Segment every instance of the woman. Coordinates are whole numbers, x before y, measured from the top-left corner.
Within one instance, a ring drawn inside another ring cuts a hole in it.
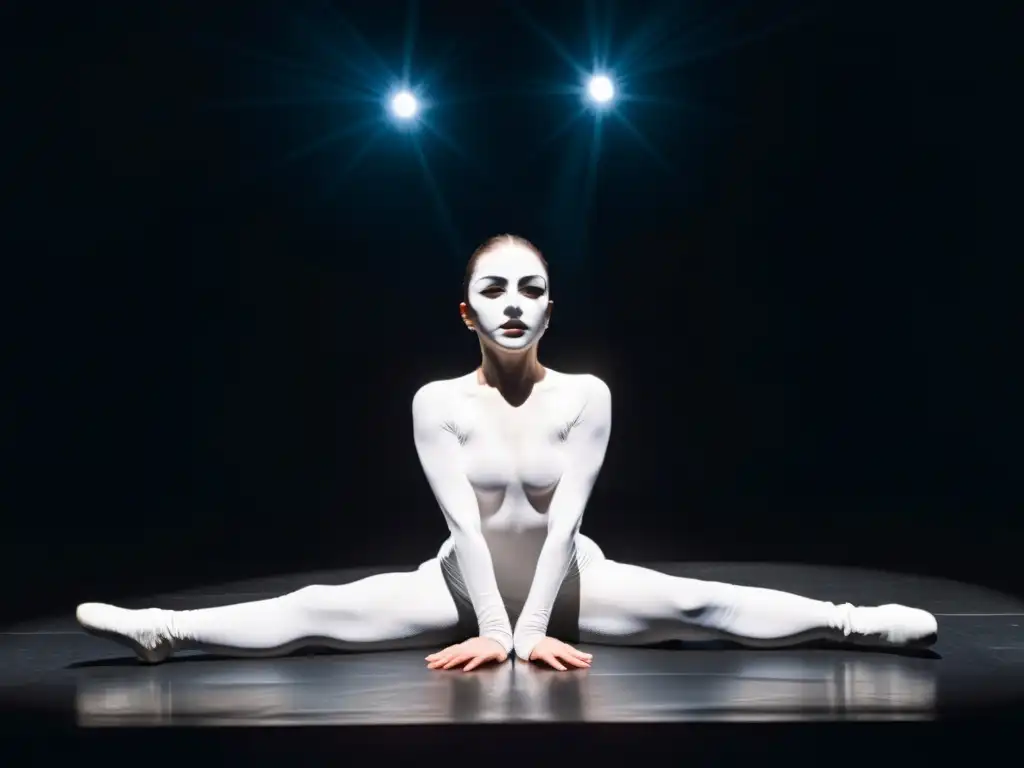
[[[238,656],[284,654],[306,645],[358,650],[448,646],[425,658],[430,669],[473,669],[485,663],[505,661],[509,653],[562,670],[589,667],[593,658],[564,641],[637,646],[669,640],[727,639],[752,647],[779,647],[814,638],[893,646],[927,646],[936,639],[937,625],[932,614],[903,606],[857,607],[823,602],[777,591],[686,579],[608,560],[593,541],[579,533],[584,508],[603,461],[611,427],[611,400],[608,387],[596,376],[558,373],[539,364],[537,349],[552,312],[547,264],[537,249],[521,238],[502,236],[488,241],[469,259],[461,313],[464,324],[479,340],[483,361],[477,370],[460,378],[431,382],[417,391],[412,404],[414,439],[422,467],[451,532],[437,556],[411,572],[378,575],[340,586],[310,586],[279,598],[194,611],[126,610],[102,604],[81,604],[76,618],[87,631],[125,643],[147,662],[161,661],[180,648],[199,649]]]

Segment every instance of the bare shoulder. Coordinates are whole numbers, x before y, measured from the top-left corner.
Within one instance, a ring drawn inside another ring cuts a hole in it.
[[[611,394],[609,386],[598,376],[588,373],[578,373],[572,374],[557,372],[549,369],[549,373],[554,379],[553,383],[555,387],[563,388],[567,391],[578,395],[588,401],[605,401],[610,402]]]
[[[588,434],[601,445],[606,444],[612,423],[611,392],[607,383],[597,376],[589,373],[579,374],[556,374],[556,385],[562,388],[567,407],[572,409],[573,425],[584,423],[588,425],[583,432]]]
[[[420,387],[413,396],[412,409],[414,418],[435,418],[444,415],[450,408],[454,398],[465,388],[467,376],[436,380],[427,383]]]

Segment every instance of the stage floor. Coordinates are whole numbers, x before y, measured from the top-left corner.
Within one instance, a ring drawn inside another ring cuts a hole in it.
[[[422,651],[361,654],[304,654],[286,658],[237,660],[185,655],[156,666],[143,665],[118,645],[83,634],[74,623],[71,605],[66,615],[5,628],[0,634],[0,705],[5,711],[49,715],[83,728],[178,726],[328,726],[549,723],[593,724],[768,721],[925,720],[1018,708],[1024,701],[1024,601],[978,587],[916,576],[808,566],[728,563],[650,565],[677,575],[782,589],[824,599],[861,604],[896,602],[918,606],[938,615],[940,640],[931,652],[906,654],[821,646],[769,651],[716,647],[630,649],[584,646],[595,658],[591,670],[561,673],[518,662],[470,673],[429,671]],[[157,596],[131,607],[195,608],[274,596],[311,583],[343,583],[386,569],[313,573],[227,585],[201,591]]]

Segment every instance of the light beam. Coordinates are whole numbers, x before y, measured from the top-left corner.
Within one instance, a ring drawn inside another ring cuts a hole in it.
[[[404,121],[413,119],[417,114],[419,110],[419,105],[415,96],[407,90],[402,90],[397,93],[391,98],[390,105],[391,113],[397,118]]]
[[[591,101],[595,104],[603,107],[609,105],[615,96],[615,85],[607,75],[599,74],[591,77],[587,85],[587,94]]]

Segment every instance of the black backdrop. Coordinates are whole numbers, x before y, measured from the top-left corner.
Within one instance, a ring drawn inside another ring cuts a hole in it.
[[[409,403],[419,384],[471,370],[477,350],[456,315],[463,264],[475,243],[508,230],[532,238],[550,258],[556,311],[541,359],[556,369],[594,372],[609,381],[615,401],[613,439],[584,527],[617,560],[716,559],[837,563],[936,574],[1019,590],[1020,503],[1013,303],[1022,242],[1010,217],[1014,190],[1009,27],[982,5],[906,3],[669,3],[605,13],[608,3],[420,3],[411,70],[430,84],[432,131],[400,132],[378,118],[379,104],[346,100],[351,91],[386,88],[407,50],[406,3],[101,3],[4,10],[5,178],[10,184],[3,231],[12,348],[9,489],[3,536],[3,605],[17,615],[69,609],[79,599],[114,599],[261,575],[360,565],[414,564],[432,554],[446,533],[412,450]],[[636,96],[603,122],[597,166],[589,160],[595,119],[588,114],[558,133],[580,102],[557,89],[580,79],[568,60],[588,67],[590,42],[608,30],[625,92]]]

